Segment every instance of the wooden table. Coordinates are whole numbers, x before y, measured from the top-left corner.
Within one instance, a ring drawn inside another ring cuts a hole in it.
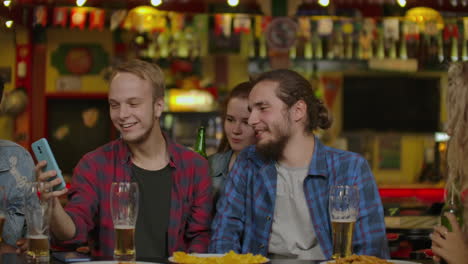
[[[0,259],[0,264],[28,264],[24,256],[19,256],[15,254],[3,254]],[[271,264],[319,264],[321,261],[302,260],[286,259],[274,259],[269,262]],[[139,261],[168,264],[174,264],[163,258],[154,258],[150,259],[137,259]],[[430,258],[425,260],[409,260],[411,261],[424,264],[432,264],[434,263]],[[56,260],[51,257],[50,264],[63,264],[63,262]],[[112,260],[108,258],[99,258],[94,261],[105,260]],[[74,263],[79,263],[78,261]]]

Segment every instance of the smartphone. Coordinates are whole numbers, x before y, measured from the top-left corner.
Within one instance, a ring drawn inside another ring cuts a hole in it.
[[[52,253],[53,257],[60,261],[64,263],[81,262],[86,261],[90,261],[91,259],[92,258],[88,255],[73,251],[74,252],[54,252]]]
[[[65,188],[65,182],[60,169],[57,163],[50,147],[46,138],[42,138],[35,142],[31,145],[35,156],[37,161],[39,162],[43,160],[47,161],[47,164],[45,168],[43,168],[43,172],[54,170],[56,171],[56,177],[50,177],[49,181],[53,180],[57,177],[61,178],[62,180],[61,184],[57,185],[53,187],[53,191],[57,191],[61,190]]]

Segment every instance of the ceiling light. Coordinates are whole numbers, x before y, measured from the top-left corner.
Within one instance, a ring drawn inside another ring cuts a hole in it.
[[[229,6],[234,7],[238,5],[239,4],[239,0],[228,0],[227,2]]]
[[[405,7],[406,5],[406,0],[397,0],[398,3],[400,7]]]
[[[327,7],[329,5],[330,1],[331,0],[318,0],[318,4],[324,7]]]
[[[158,6],[162,4],[162,0],[151,0],[152,7],[153,6]]]
[[[9,7],[11,3],[11,0],[4,0],[3,3],[5,7]]]
[[[82,7],[86,2],[86,0],[76,0],[76,4],[78,7]]]
[[[11,20],[9,20],[5,22],[5,24],[7,28],[11,28],[13,24],[13,21]]]

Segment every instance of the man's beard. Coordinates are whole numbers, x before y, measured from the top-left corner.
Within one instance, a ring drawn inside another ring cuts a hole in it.
[[[283,152],[287,143],[289,139],[289,135],[283,134],[276,140],[275,140],[268,142],[264,144],[257,144],[256,148],[259,153],[266,162],[275,161],[279,161],[282,157],[283,159]]]

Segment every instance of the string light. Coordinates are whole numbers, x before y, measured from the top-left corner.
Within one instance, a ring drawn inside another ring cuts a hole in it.
[[[9,7],[11,3],[11,0],[4,0],[3,3],[5,7]]]
[[[398,3],[400,7],[405,7],[406,5],[406,0],[397,0]]]
[[[326,7],[330,4],[330,0],[318,0],[318,4],[324,7]]]
[[[156,6],[154,7],[158,6],[162,4],[162,0],[151,0],[151,2],[152,6]]]
[[[229,6],[234,7],[238,5],[239,4],[239,0],[228,0],[227,2]]]
[[[86,0],[76,0],[76,4],[78,7],[82,7],[86,2]]]
[[[5,22],[5,26],[8,28],[11,28],[13,25],[13,20],[8,20]]]

